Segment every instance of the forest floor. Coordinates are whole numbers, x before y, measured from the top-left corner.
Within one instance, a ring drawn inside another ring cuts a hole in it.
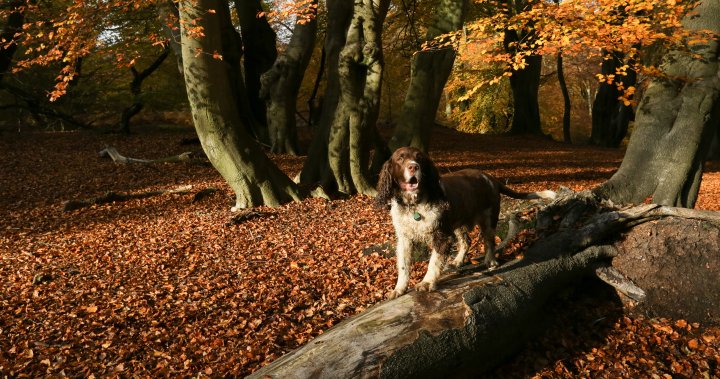
[[[229,211],[233,201],[230,190],[211,166],[188,163],[116,164],[97,153],[110,145],[127,157],[152,159],[179,154],[185,151],[200,152],[199,145],[182,143],[195,135],[191,128],[172,127],[138,130],[131,137],[90,132],[0,131],[0,377],[69,377],[244,376],[315,337],[340,321],[382,301],[397,276],[391,252],[376,252],[371,247],[394,241],[388,212],[374,208],[370,197],[357,196],[330,201],[310,199],[276,208],[257,207],[246,221],[233,222]],[[720,328],[677,320],[625,314],[611,291],[594,281],[583,288],[560,295],[548,312],[549,328],[522,353],[492,374],[498,378],[527,377],[560,378],[589,377],[720,377]],[[513,188],[524,190],[555,189],[562,185],[575,190],[588,189],[611,176],[623,157],[620,150],[565,145],[539,138],[468,135],[440,129],[434,139],[431,154],[443,172],[475,166],[507,181]],[[108,192],[131,193],[170,189],[192,184],[190,192],[163,195],[63,211],[63,201],[99,197]],[[720,210],[720,165],[711,165],[704,177],[697,208]],[[272,158],[291,176],[301,169],[302,158],[276,155]],[[417,281],[424,271],[423,262],[415,264],[412,280]],[[205,198],[194,195],[210,187],[218,190]]]

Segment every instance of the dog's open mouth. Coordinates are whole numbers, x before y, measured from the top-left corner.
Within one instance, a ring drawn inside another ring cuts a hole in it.
[[[417,190],[419,182],[417,178],[413,176],[408,181],[401,184],[403,191],[412,192]]]

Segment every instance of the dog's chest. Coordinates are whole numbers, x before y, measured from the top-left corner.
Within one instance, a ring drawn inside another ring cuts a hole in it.
[[[438,206],[434,205],[421,203],[414,206],[402,206],[393,201],[391,208],[391,217],[397,234],[402,235],[412,240],[426,240],[431,237],[433,231],[438,228],[441,212]]]

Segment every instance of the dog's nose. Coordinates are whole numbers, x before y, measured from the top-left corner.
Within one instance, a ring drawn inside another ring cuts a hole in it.
[[[408,165],[408,171],[412,174],[414,174],[418,169],[419,171],[419,164],[418,164],[414,162],[410,162]]]

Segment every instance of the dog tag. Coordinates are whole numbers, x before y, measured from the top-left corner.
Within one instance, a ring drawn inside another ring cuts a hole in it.
[[[416,221],[420,221],[422,217],[421,216],[416,210],[413,215],[413,219]]]

